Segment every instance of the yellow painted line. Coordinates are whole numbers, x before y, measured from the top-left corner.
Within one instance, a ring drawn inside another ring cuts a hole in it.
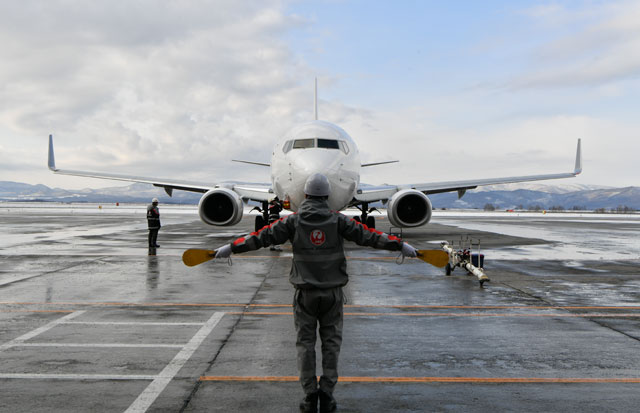
[[[0,305],[30,305],[53,306],[59,305],[60,306],[112,306],[135,307],[168,307],[172,306],[193,307],[246,307],[250,305],[242,303],[183,303],[161,302],[143,302],[139,303],[127,302],[0,302]]]
[[[356,376],[350,377],[347,376],[338,378],[340,383],[448,383],[475,383],[479,384],[502,383],[640,383],[640,378],[551,378],[529,377],[502,377],[496,378],[474,377],[360,377]],[[199,380],[203,382],[209,381],[226,382],[296,382],[300,379],[296,376],[201,376]]]
[[[30,310],[26,309],[10,310],[1,310],[0,308],[0,313],[71,313],[74,311],[70,310]]]
[[[620,313],[613,313],[609,314],[599,313],[588,313],[572,314],[568,313],[560,314],[541,314],[503,313],[441,313],[419,312],[414,313],[366,312],[345,312],[344,316],[365,317],[525,317],[570,318],[640,318],[640,314]],[[244,311],[229,311],[225,314],[234,315],[261,316],[292,316],[293,312],[274,312],[252,311],[248,312]],[[0,313],[71,313],[71,310],[32,310],[26,309],[10,310],[4,310],[0,309]],[[225,307],[231,307],[231,305],[218,305]],[[285,307],[279,305],[275,305],[275,307]]]
[[[490,305],[410,305],[345,305],[345,307],[356,308],[386,308],[409,309],[556,309],[560,310],[575,309],[580,309],[609,310],[615,309],[628,310],[640,310],[640,306],[537,306],[515,305],[510,306]]]
[[[202,381],[227,381],[250,382],[294,382],[300,379],[296,376],[201,376],[199,380]]]
[[[640,314],[610,314],[596,313],[592,314],[588,313],[574,314],[530,314],[508,313],[501,314],[499,313],[412,313],[380,313],[358,312],[345,312],[344,316],[369,317],[375,316],[378,317],[390,316],[388,317],[536,317],[559,318],[640,318]],[[233,311],[226,314],[239,315],[267,316],[274,315],[285,315],[292,316],[293,312],[245,312]]]
[[[531,309],[562,310],[640,310],[640,306],[543,306],[507,305],[503,306],[497,305],[364,305],[353,304],[343,306],[346,308],[370,308],[393,309],[491,309],[499,310],[502,309],[519,309],[526,310]],[[291,308],[292,304],[258,304],[236,303],[199,303],[145,302],[136,303],[132,302],[20,302],[0,301],[0,305],[30,305],[53,306],[57,305],[82,306],[127,306],[150,307],[173,306],[196,307],[243,307],[258,308],[262,307],[267,308]]]

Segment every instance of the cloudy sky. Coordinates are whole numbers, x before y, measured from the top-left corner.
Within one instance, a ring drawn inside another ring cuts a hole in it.
[[[319,118],[341,125],[359,144],[363,163],[398,158],[400,164],[366,168],[361,179],[370,184],[420,182],[572,171],[577,138],[583,139],[584,173],[572,183],[618,186],[640,186],[640,1],[370,1],[202,0],[94,1],[72,0],[0,1],[0,180],[78,189],[119,185],[115,182],[55,175],[46,169],[48,134],[54,133],[57,167],[210,182],[229,180],[268,182],[268,169],[229,162],[232,158],[269,162],[272,146],[291,126],[313,118],[313,77],[319,77]]]

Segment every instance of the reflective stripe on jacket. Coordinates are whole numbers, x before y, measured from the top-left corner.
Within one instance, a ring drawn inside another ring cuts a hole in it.
[[[158,229],[161,227],[160,220],[160,215],[158,207],[153,205],[154,204],[150,204],[147,208],[147,216],[148,228],[151,229]]]
[[[340,213],[329,210],[327,201],[319,198],[309,198],[302,203],[298,212],[280,219],[258,231],[236,240],[232,243],[232,252],[240,253],[291,241],[293,248],[293,260],[290,275],[290,282],[297,288],[332,288],[346,285],[348,281],[343,244],[344,238],[359,245],[395,251],[402,248],[402,239],[367,227],[361,223]]]

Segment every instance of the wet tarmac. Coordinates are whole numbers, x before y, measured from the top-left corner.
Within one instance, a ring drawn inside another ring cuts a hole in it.
[[[201,223],[192,207],[164,207],[157,256],[147,256],[144,206],[135,207],[59,206],[0,205],[0,412],[295,412],[302,394],[297,380],[293,320],[291,313],[292,289],[288,282],[291,252],[288,244],[281,253],[264,250],[233,257],[233,265],[214,261],[190,269],[181,263],[181,253],[188,248],[213,248],[249,231],[254,219],[248,216],[237,227],[211,227]],[[439,211],[428,226],[404,231],[404,238],[416,246],[429,249],[442,240],[479,239],[490,281],[481,289],[476,279],[457,268],[449,278],[439,269],[414,259],[397,264],[397,254],[347,245],[350,279],[340,366],[341,379],[335,394],[342,412],[478,412],[497,411],[566,412],[637,411],[640,397],[640,215],[466,214]],[[378,229],[389,230],[386,218],[377,219]]]

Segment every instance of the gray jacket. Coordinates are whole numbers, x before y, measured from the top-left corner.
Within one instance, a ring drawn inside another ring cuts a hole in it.
[[[233,253],[240,253],[290,241],[293,247],[293,261],[289,280],[295,287],[304,289],[313,288],[324,289],[347,285],[348,279],[343,244],[344,238],[359,245],[395,251],[401,250],[403,243],[401,239],[370,228],[338,212],[331,211],[326,200],[318,198],[309,198],[302,203],[298,212],[280,219],[258,231],[236,240],[231,244]]]

